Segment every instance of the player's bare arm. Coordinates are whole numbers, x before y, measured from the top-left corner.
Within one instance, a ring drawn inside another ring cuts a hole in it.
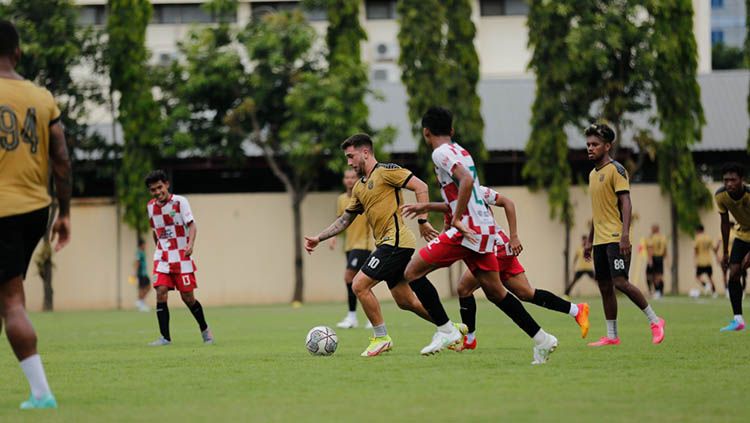
[[[469,200],[472,194],[473,183],[474,181],[472,174],[462,166],[456,166],[453,174],[454,178],[459,182],[456,209],[452,219],[451,225],[455,228],[472,243],[478,243],[477,234],[461,222],[461,218],[466,212]]]
[[[506,197],[498,194],[498,196],[495,205],[503,208],[507,219],[510,233],[510,246],[514,255],[518,256],[523,251],[523,247],[520,241],[517,230],[517,216],[514,202]]]
[[[583,256],[585,261],[590,262],[592,258],[592,248],[594,233],[594,229],[593,225],[591,225],[589,234],[585,242],[583,247],[584,251],[583,252]]]
[[[427,184],[415,176],[412,176],[409,180],[405,187],[407,189],[414,192],[418,203],[429,203],[429,197],[428,188]],[[421,213],[417,214],[419,221],[419,228],[420,234],[425,241],[430,241],[436,238],[439,234],[427,220],[428,215],[426,211]]]
[[[70,209],[70,203],[72,192],[72,172],[70,159],[65,139],[64,130],[62,124],[58,122],[50,126],[50,155],[52,171],[55,183],[56,192],[59,208],[59,213],[52,227],[52,241],[57,240],[54,250],[59,251],[69,243],[71,234]]]
[[[429,203],[422,203],[406,204],[401,206],[401,211],[403,216],[409,218],[413,219],[422,214],[431,212],[442,213],[450,213],[450,206],[443,202],[431,202]]]
[[[731,226],[728,213],[720,213],[721,225],[720,225],[722,240],[721,239],[722,250],[722,254],[721,263],[722,267],[725,271],[728,267],[728,262],[729,256],[728,252],[729,240]]]
[[[345,211],[342,215],[337,218],[330,226],[314,237],[305,237],[305,250],[311,254],[320,242],[335,236],[347,229],[351,224],[356,216],[353,212]]]
[[[189,239],[188,244],[185,251],[185,256],[190,257],[193,253],[194,246],[197,234],[197,226],[194,220],[188,224],[189,234]]]
[[[621,213],[622,211],[623,224],[620,242],[620,251],[623,256],[630,257],[632,246],[629,238],[632,210],[632,205],[629,193],[628,191],[617,193],[619,201],[622,206]]]

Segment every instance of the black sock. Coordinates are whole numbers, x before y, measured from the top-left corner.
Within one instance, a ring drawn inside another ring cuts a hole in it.
[[[541,307],[567,314],[570,313],[571,303],[559,297],[548,291],[540,289],[536,289],[533,298],[531,302]]]
[[[423,276],[423,277],[414,281],[410,282],[410,286],[430,316],[433,322],[437,326],[441,326],[449,321],[447,314],[440,300],[438,293],[436,289],[427,278]]]
[[[169,328],[169,323],[170,317],[167,302],[157,302],[156,312],[160,331],[162,337],[167,340],[171,341],[171,338]]]
[[[467,325],[469,334],[475,332],[476,328],[476,304],[475,297],[472,295],[467,297],[459,297],[460,311],[461,318],[463,323]]]
[[[189,308],[197,322],[201,331],[202,332],[208,328],[204,315],[202,307],[199,301],[197,299]]]
[[[732,310],[734,315],[742,315],[742,292],[743,294],[742,284],[740,280],[729,280],[728,286],[730,295],[730,299]]]
[[[509,293],[500,301],[493,300],[493,303],[514,321],[527,335],[532,338],[536,335],[541,328],[527,312],[520,301],[515,297]]]
[[[353,291],[351,282],[346,284],[346,285],[348,300],[348,309],[351,313],[352,312],[356,311],[357,299],[356,295]]]

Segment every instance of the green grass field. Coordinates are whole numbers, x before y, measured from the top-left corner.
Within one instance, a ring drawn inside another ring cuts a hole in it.
[[[28,387],[5,339],[0,344],[0,422],[19,421],[460,421],[628,421],[688,422],[693,421],[750,421],[750,407],[745,399],[750,382],[750,332],[720,334],[717,329],[728,321],[729,305],[727,299],[697,301],[670,297],[654,305],[667,322],[667,335],[663,345],[652,346],[646,318],[624,298],[620,298],[620,334],[623,344],[615,348],[589,349],[571,318],[530,305],[526,306],[545,329],[559,337],[560,347],[545,366],[531,366],[531,341],[489,302],[479,301],[479,349],[460,353],[449,351],[430,357],[421,357],[418,350],[429,342],[433,328],[413,315],[396,309],[392,302],[383,306],[395,350],[381,357],[363,358],[358,355],[367,344],[368,330],[338,330],[340,347],[333,357],[312,357],[302,346],[307,329],[320,324],[332,326],[344,315],[344,304],[307,305],[297,310],[286,306],[206,308],[206,314],[218,344],[204,347],[194,321],[184,306],[171,306],[173,346],[150,348],[145,344],[158,336],[154,313],[120,312],[63,312],[32,315],[50,382],[60,404],[59,410],[22,412],[16,407],[28,394]],[[592,328],[589,341],[603,335],[604,325],[600,302],[595,298],[592,303]],[[458,319],[457,301],[446,302],[451,317]]]

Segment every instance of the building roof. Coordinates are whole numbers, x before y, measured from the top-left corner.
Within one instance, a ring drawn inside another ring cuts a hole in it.
[[[693,151],[745,151],[747,147],[748,132],[750,123],[747,107],[748,92],[750,88],[750,74],[747,70],[714,71],[698,77],[706,122],[703,131],[702,142],[693,147]],[[532,78],[512,79],[485,79],[480,82],[478,88],[482,101],[482,114],[485,125],[484,138],[488,151],[523,151],[530,135],[531,106],[534,99],[535,84]],[[398,131],[397,137],[390,149],[395,152],[415,152],[416,140],[411,134],[406,103],[407,97],[404,86],[399,83],[377,82],[372,87],[384,97],[384,101],[378,101],[373,98],[368,99],[371,115],[370,122],[376,129],[392,124]],[[570,149],[584,149],[583,138],[578,128],[566,128]],[[659,137],[658,130],[649,123],[649,112],[629,117],[637,127],[650,129]],[[629,140],[633,134],[626,131],[623,137],[625,146],[632,146]]]

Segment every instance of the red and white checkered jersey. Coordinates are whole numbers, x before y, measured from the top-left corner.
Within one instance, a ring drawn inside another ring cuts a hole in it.
[[[497,241],[497,254],[499,257],[506,256],[510,256],[514,255],[510,247],[510,238],[502,227],[496,223],[496,233],[498,234]],[[488,205],[495,206],[500,198],[500,194],[496,191],[490,188],[484,186],[480,186],[479,191],[480,195]]]
[[[147,205],[151,229],[156,233],[157,244],[154,256],[154,271],[159,273],[186,274],[196,272],[196,267],[192,258],[184,256],[189,241],[188,224],[194,221],[190,206],[186,198],[173,194],[166,203],[160,204],[153,198]]]
[[[453,177],[455,171],[458,166],[462,166],[473,175],[473,183],[472,194],[468,202],[466,210],[460,221],[478,234],[479,243],[472,242],[467,239],[462,239],[461,245],[479,253],[494,253],[497,241],[496,226],[493,214],[484,199],[479,195],[480,187],[475,166],[471,155],[457,143],[450,143],[442,145],[433,151],[432,156],[438,181],[441,187],[441,191],[444,201],[451,207],[451,213],[455,215],[458,196],[458,186]],[[446,233],[451,239],[458,239],[464,236],[454,228],[450,228]]]

